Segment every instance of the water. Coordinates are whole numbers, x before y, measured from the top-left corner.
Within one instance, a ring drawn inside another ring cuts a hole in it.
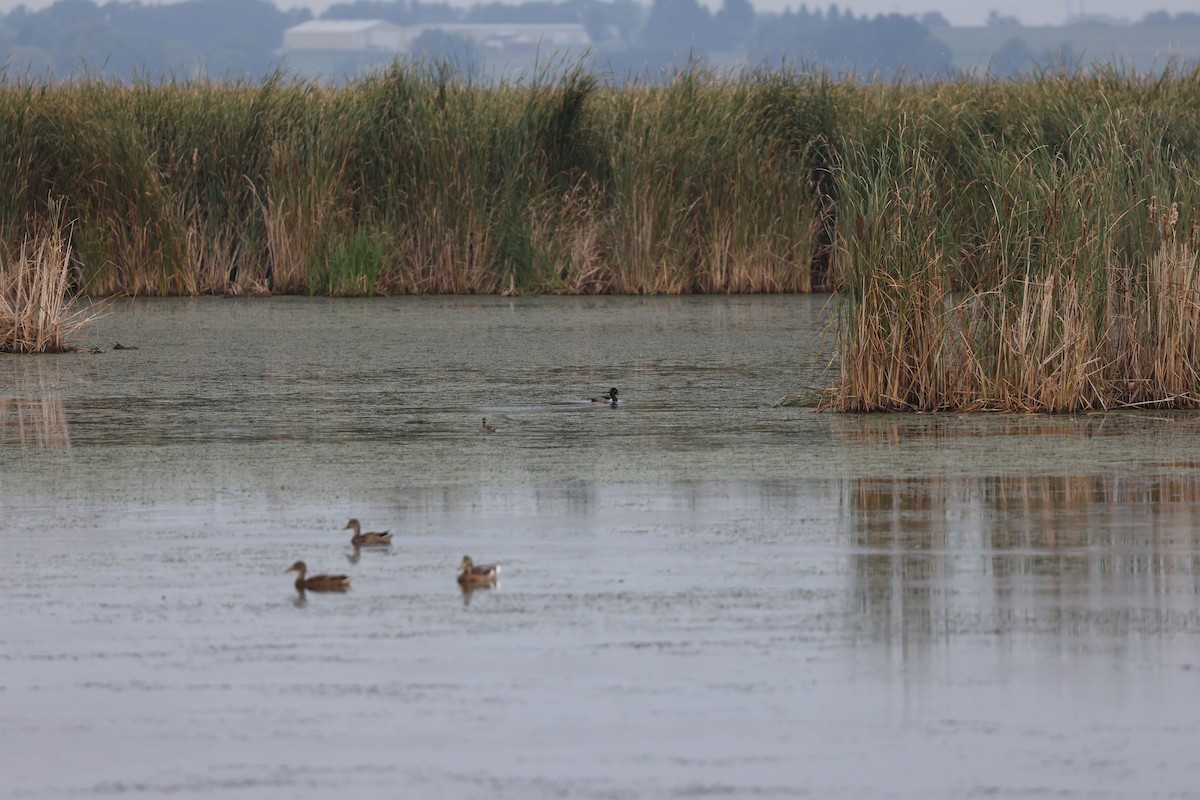
[[[639,798],[644,797],[1200,797],[1195,697],[1200,687],[1200,417],[1191,414],[842,416],[774,405],[796,387],[820,383],[822,297],[667,299],[218,299],[118,302],[86,333],[104,354],[0,359],[0,687],[0,795],[24,798],[147,796],[266,798],[330,792],[355,797]],[[297,595],[285,570],[294,560],[354,578],[347,595]],[[453,576],[463,554],[503,564],[500,587],[462,596]],[[343,526],[351,516],[396,533],[393,548],[354,554]],[[585,402],[613,385],[622,391],[618,409]],[[481,436],[484,415],[500,430]]]

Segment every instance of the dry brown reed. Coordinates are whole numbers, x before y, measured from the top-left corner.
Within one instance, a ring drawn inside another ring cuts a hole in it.
[[[846,411],[905,410],[983,410],[1033,412],[1061,412],[1139,407],[1200,408],[1200,263],[1193,245],[1173,241],[1158,247],[1147,264],[1133,266],[1110,258],[1096,277],[1105,287],[1098,304],[1097,288],[1074,275],[1054,273],[1021,281],[1016,296],[1001,289],[952,294],[938,275],[924,278],[917,286],[870,284],[854,300],[855,310],[843,323],[840,379],[825,404]]]
[[[36,241],[25,241],[15,256],[4,258],[0,265],[0,352],[15,353],[48,353],[74,350],[68,339],[91,320],[88,311],[77,307],[70,297],[71,248],[68,239],[54,227],[48,236]]]
[[[840,410],[988,410],[1058,412],[1138,407],[1200,408],[1200,305],[1196,221],[1200,206],[1200,130],[1194,120],[1199,100],[1186,87],[1197,75],[1166,75],[1154,82],[1103,71],[1074,77],[1048,76],[1032,83],[881,87],[857,94],[847,89],[842,113],[860,121],[863,134],[855,141],[842,140],[834,170],[833,274],[843,287],[837,320],[839,377],[824,404]]]

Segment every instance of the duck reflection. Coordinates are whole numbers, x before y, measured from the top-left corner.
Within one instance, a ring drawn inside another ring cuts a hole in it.
[[[361,556],[361,548],[358,546],[354,546],[352,553],[346,555],[348,563],[352,565],[356,565],[359,563]]]
[[[498,589],[500,584],[498,582],[486,584],[460,584],[459,587],[464,607],[469,605],[472,599],[473,594],[478,591],[485,593],[493,589]]]
[[[460,585],[460,591],[463,604],[464,607],[469,606],[476,587],[464,585]]]

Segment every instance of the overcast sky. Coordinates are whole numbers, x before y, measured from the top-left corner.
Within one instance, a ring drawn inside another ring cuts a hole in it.
[[[1174,12],[1200,10],[1200,0],[843,0],[836,4],[843,9],[851,9],[857,14],[874,15],[880,13],[918,14],[938,10],[954,25],[977,25],[983,23],[992,8],[1016,17],[1028,25],[1059,25],[1066,17],[1080,12],[1112,15],[1135,21],[1151,10],[1165,10]],[[306,6],[318,13],[337,0],[275,0],[282,7]],[[765,10],[781,10],[786,7],[799,8],[802,0],[750,0],[756,7]],[[0,0],[0,10],[8,11],[22,4],[31,9],[53,5],[53,0]],[[806,0],[810,8],[827,7],[830,0]],[[473,5],[477,0],[448,0],[455,6]],[[700,0],[711,7],[719,7],[721,0]]]

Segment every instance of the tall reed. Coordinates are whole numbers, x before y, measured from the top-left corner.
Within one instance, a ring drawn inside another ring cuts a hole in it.
[[[1133,80],[1102,72],[1086,77],[1043,76],[1037,84],[879,88],[856,112],[877,123],[861,141],[840,151],[837,169],[836,263],[846,288],[839,317],[840,377],[828,403],[844,410],[981,408],[1032,411],[1062,411],[1129,406],[1200,407],[1196,217],[1200,199],[1200,134],[1195,123],[1197,100],[1186,87],[1198,76],[1165,75],[1158,81]],[[1156,197],[1171,198],[1166,214]]]
[[[13,246],[45,225],[45,196],[65,197],[84,291],[99,294],[302,293],[806,291],[811,287],[811,266],[821,237],[822,165],[830,160],[834,116],[828,83],[819,76],[754,73],[722,76],[694,66],[664,85],[606,89],[579,68],[549,68],[523,82],[484,86],[439,65],[395,66],[338,90],[274,75],[260,84],[178,81],[125,85],[92,78],[51,85],[9,76],[0,83],[0,239]]]
[[[258,84],[176,80],[128,86],[92,79],[50,85],[12,77],[0,81],[0,243],[13,252],[53,228],[47,197],[64,197],[81,289],[97,294],[296,293],[656,293],[840,291],[839,377],[827,403],[846,410],[981,408],[1062,411],[1091,408],[1198,405],[1196,264],[1200,179],[1200,69],[1141,76],[1104,68],[1008,83],[974,78],[931,82],[837,83],[818,73],[763,71],[720,74],[692,64],[664,83],[608,88],[579,68],[546,69],[525,81],[483,86],[440,65],[394,66],[337,90],[276,75]]]

